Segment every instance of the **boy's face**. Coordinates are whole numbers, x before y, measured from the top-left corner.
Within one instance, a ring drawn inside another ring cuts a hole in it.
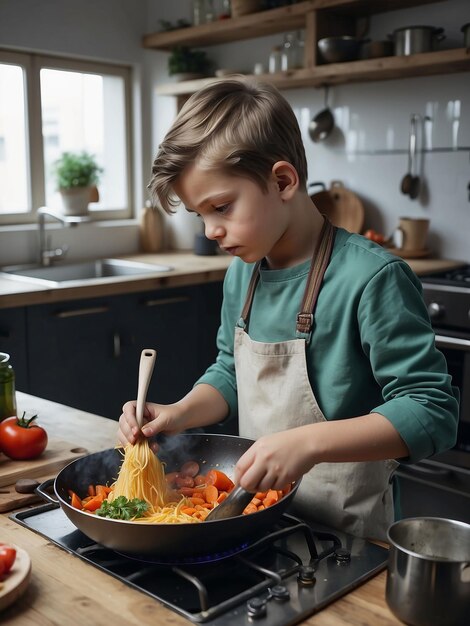
[[[274,176],[268,182],[268,189],[266,193],[251,179],[211,170],[204,170],[196,163],[185,169],[179,177],[174,187],[174,191],[188,210],[196,212],[204,221],[206,237],[217,241],[222,249],[248,263],[252,263],[270,255],[289,226],[289,211],[280,194],[278,185]]]

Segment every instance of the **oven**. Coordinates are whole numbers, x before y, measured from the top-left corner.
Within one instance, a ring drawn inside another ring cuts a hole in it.
[[[445,356],[449,372],[452,376],[452,382],[460,390],[460,409],[458,433],[456,445],[452,449],[414,465],[400,467],[397,473],[399,478],[403,516],[429,515],[452,518],[470,523],[470,264],[456,269],[421,277],[423,294],[436,336],[436,345]]]

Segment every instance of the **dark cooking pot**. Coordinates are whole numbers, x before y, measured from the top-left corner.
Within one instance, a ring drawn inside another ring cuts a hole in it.
[[[470,616],[470,525],[463,522],[442,518],[423,517],[403,519],[391,525],[388,532],[390,548],[386,592],[386,600],[393,613],[402,621],[413,626],[468,626]]]
[[[318,48],[325,62],[330,63],[337,63],[356,60],[358,59],[360,50],[362,45],[366,41],[356,37],[348,36],[338,36],[336,37],[331,37],[323,38],[318,41]]]
[[[274,525],[293,499],[300,481],[294,487],[292,491],[271,507],[248,515],[242,515],[226,519],[189,524],[158,524],[140,523],[104,518],[83,512],[71,506],[68,490],[72,490],[82,497],[86,494],[89,484],[110,484],[116,479],[122,460],[122,454],[115,448],[83,457],[71,463],[61,470],[54,482],[54,490],[61,508],[76,527],[93,540],[116,551],[133,554],[151,554],[165,559],[201,556],[234,549],[244,543],[258,538]],[[234,436],[203,434],[183,434],[173,437],[169,437],[162,443],[158,453],[160,459],[165,462],[167,472],[176,471],[185,461],[192,460],[199,462],[202,474],[214,467],[232,476],[236,462],[254,442],[249,439]],[[37,489],[41,495],[50,501],[57,502],[45,492],[44,484]]]

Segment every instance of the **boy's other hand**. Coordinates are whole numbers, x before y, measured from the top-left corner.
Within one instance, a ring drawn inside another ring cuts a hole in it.
[[[247,490],[253,492],[271,489],[283,489],[285,485],[299,479],[305,473],[313,467],[313,463],[304,433],[300,427],[288,431],[284,431],[261,437],[245,452],[236,464],[233,480]]]

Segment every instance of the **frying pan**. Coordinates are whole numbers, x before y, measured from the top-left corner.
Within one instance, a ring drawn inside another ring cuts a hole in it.
[[[246,542],[259,538],[276,523],[293,499],[300,481],[295,484],[291,492],[270,507],[255,513],[218,520],[189,524],[158,524],[140,523],[104,518],[83,512],[70,506],[68,490],[72,490],[82,497],[87,493],[88,484],[111,484],[117,476],[123,455],[116,449],[110,449],[75,460],[60,471],[54,482],[54,491],[62,510],[76,527],[93,540],[116,551],[136,555],[147,555],[167,559],[204,556],[236,549]],[[192,460],[199,462],[202,474],[213,468],[232,475],[236,463],[240,457],[254,442],[249,439],[228,435],[206,434],[184,434],[166,438],[160,445],[158,456],[166,464],[166,472],[177,471],[185,461]],[[37,492],[46,499],[57,504],[56,500],[45,491],[46,482],[38,487]]]

